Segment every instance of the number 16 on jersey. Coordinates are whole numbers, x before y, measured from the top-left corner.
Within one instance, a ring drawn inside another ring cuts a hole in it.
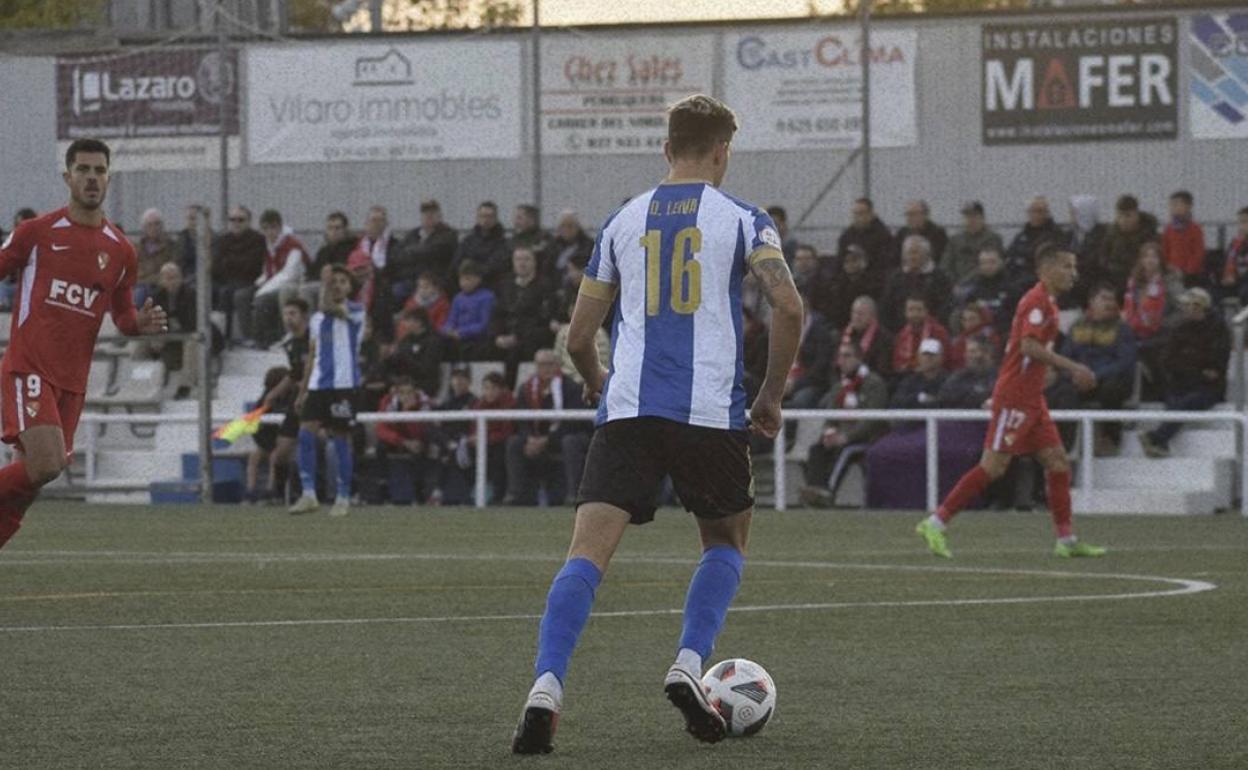
[[[688,315],[695,312],[701,304],[701,265],[694,257],[702,249],[702,232],[696,227],[687,227],[678,231],[673,238],[669,289],[670,306],[675,313]],[[655,229],[647,231],[639,241],[646,253],[646,270],[647,290],[646,311],[649,316],[660,315],[663,291],[662,280],[663,267],[662,230]]]

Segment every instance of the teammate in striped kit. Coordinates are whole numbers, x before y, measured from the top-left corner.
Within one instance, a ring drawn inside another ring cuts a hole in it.
[[[1095,384],[1095,375],[1088,367],[1051,351],[1058,334],[1058,310],[1054,297],[1071,289],[1077,276],[1075,255],[1068,250],[1049,243],[1038,247],[1035,260],[1040,281],[1019,300],[1004,358],[991,400],[992,414],[980,463],[965,474],[933,515],[919,523],[916,530],[936,557],[951,558],[944,532],[954,516],[983,493],[989,483],[1005,474],[1014,456],[1034,455],[1046,471],[1046,495],[1057,537],[1054,554],[1062,558],[1103,556],[1107,549],[1078,541],[1072,532],[1071,475],[1067,454],[1049,412],[1043,389],[1048,366],[1067,371],[1077,384],[1089,389]]]
[[[349,300],[353,287],[353,278],[345,266],[335,265],[323,290],[321,308],[309,320],[310,344],[303,384],[296,402],[301,421],[298,438],[297,457],[303,494],[289,510],[293,515],[317,510],[317,435],[323,424],[329,430],[337,461],[337,488],[335,501],[330,511],[330,516],[344,516],[348,514],[353,472],[353,461],[350,444],[350,429],[354,420],[357,395],[361,382],[359,359],[365,324],[364,305]]]
[[[597,423],[577,501],[576,520],[567,562],[553,580],[539,632],[535,679],[512,743],[514,753],[549,753],[561,706],[566,669],[580,633],[588,619],[596,587],[628,525],[652,521],[659,486],[669,474],[684,506],[696,516],[704,553],[689,586],[677,658],[663,682],[667,697],[682,713],[688,733],[713,744],[725,737],[726,723],[701,690],[701,671],[740,583],[753,503],[743,370],[742,282],[752,273],[773,309],[768,372],[749,414],[753,429],[773,437],[779,428],[783,386],[797,349],[803,306],[783,258],[779,233],[765,211],[720,192],[737,123],[731,110],[713,98],[697,94],[671,108],[665,150],[671,173],[661,185],[630,200],[603,225],[586,270],[568,334],[568,351],[585,382],[586,402],[599,404]],[[602,370],[593,336],[614,306],[610,371]]]

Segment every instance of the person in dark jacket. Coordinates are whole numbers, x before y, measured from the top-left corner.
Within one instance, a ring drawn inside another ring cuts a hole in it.
[[[982,409],[991,397],[997,374],[993,364],[995,352],[992,342],[983,336],[972,336],[966,340],[965,355],[965,365],[948,376],[938,392],[935,407],[952,409]]]
[[[984,206],[978,201],[971,201],[963,206],[961,210],[964,220],[964,229],[951,237],[941,256],[940,267],[956,284],[966,280],[974,274],[978,266],[978,256],[984,249],[994,249],[1003,254],[1004,244],[1000,235],[986,225]]]
[[[263,272],[267,251],[265,238],[259,231],[251,227],[252,212],[244,206],[234,206],[228,213],[227,231],[217,235],[213,242],[211,274],[213,285],[213,308],[226,314],[226,338],[231,340],[234,329],[236,305],[252,292],[255,281]]]
[[[555,338],[550,326],[555,314],[551,305],[553,294],[548,285],[538,274],[537,256],[530,247],[517,247],[513,252],[511,273],[502,281],[492,313],[491,332],[499,357],[506,362],[506,380],[514,384],[520,362],[532,360],[538,349],[549,347]]]
[[[1116,202],[1114,223],[1109,228],[1102,245],[1098,263],[1099,274],[1121,295],[1125,289],[1128,278],[1143,245],[1148,242],[1158,240],[1158,221],[1152,214],[1140,211],[1138,200],[1132,195],[1123,195]]]
[[[843,329],[849,321],[852,303],[859,297],[866,296],[878,301],[882,297],[884,287],[882,274],[869,270],[867,253],[861,245],[850,244],[838,260],[822,260],[808,295],[810,305],[824,316],[833,328]]]
[[[952,296],[952,285],[948,276],[935,265],[931,244],[923,236],[913,235],[906,238],[903,244],[901,267],[891,274],[885,287],[882,303],[884,324],[895,333],[905,324],[905,303],[908,298],[919,294],[925,298],[930,313],[938,319],[948,318]]]
[[[1071,291],[1058,298],[1059,306],[1064,309],[1078,308],[1086,305],[1091,289],[1106,282],[1106,277],[1101,274],[1099,259],[1107,231],[1107,226],[1099,221],[1099,200],[1093,195],[1072,195],[1069,200],[1070,222],[1068,229],[1068,247],[1077,257],[1078,279]]]
[[[358,237],[351,233],[347,216],[342,211],[334,211],[327,215],[325,222],[323,243],[317,250],[301,285],[299,295],[312,306],[318,305],[323,272],[334,265],[347,265],[348,260],[358,241]]]
[[[443,221],[441,206],[437,200],[428,199],[420,203],[420,226],[410,231],[397,245],[397,253],[391,257],[388,265],[391,275],[392,289],[396,302],[402,305],[411,296],[420,275],[428,272],[436,276],[444,290],[452,284],[451,265],[458,247],[458,234]]]
[[[816,311],[808,310],[805,315],[797,357],[786,384],[786,398],[784,405],[790,408],[813,408],[831,387],[831,375],[834,364],[835,338],[825,319]]]
[[[1088,367],[1097,376],[1094,385],[1079,392],[1079,404],[1081,408],[1121,409],[1132,393],[1135,380],[1137,357],[1137,343],[1130,326],[1122,320],[1116,295],[1112,287],[1103,285],[1093,290],[1085,313],[1071,328],[1061,346],[1061,354]],[[1122,423],[1098,423],[1099,430],[1096,439],[1096,453],[1103,456],[1116,453],[1121,439]]]
[[[497,205],[491,201],[486,201],[479,204],[476,214],[476,223],[471,231],[460,241],[452,263],[452,270],[458,274],[461,265],[466,261],[471,261],[480,266],[483,271],[483,281],[485,286],[492,290],[510,268],[510,254],[503,226],[499,221]]]
[[[185,227],[177,233],[176,238],[178,249],[181,259],[180,268],[187,284],[192,286],[196,285],[196,280],[198,265],[199,245],[198,236],[201,216],[205,208],[198,204],[191,204],[185,207]]]
[[[383,362],[383,373],[391,382],[400,377],[407,377],[426,395],[432,397],[437,395],[441,389],[440,365],[446,359],[446,340],[434,331],[427,312],[423,307],[404,310],[401,326],[405,331],[404,335],[395,342],[393,349]]]
[[[968,279],[954,288],[954,301],[960,307],[974,303],[988,310],[992,315],[992,325],[997,334],[1003,337],[1007,335],[1019,297],[1012,282],[1005,272],[1005,264],[1001,252],[990,248],[980,252],[977,271]]]
[[[1052,216],[1048,200],[1043,196],[1037,196],[1029,202],[1026,213],[1027,221],[1023,228],[1011,241],[1005,253],[1007,272],[1019,284],[1029,288],[1035,283],[1035,251],[1041,244],[1049,242],[1059,244],[1067,242],[1067,238]]]
[[[888,228],[876,215],[872,201],[866,197],[855,200],[851,209],[851,221],[849,227],[842,232],[838,240],[838,253],[844,255],[851,244],[861,246],[867,254],[869,270],[881,276],[886,275],[888,271],[896,267],[893,238]]]
[[[926,239],[930,246],[933,261],[938,260],[945,254],[949,240],[947,231],[942,227],[932,222],[930,218],[930,208],[926,200],[914,200],[907,203],[904,214],[906,224],[897,231],[894,237],[894,264],[900,264],[902,260],[902,250],[905,240],[912,235],[919,235]]]
[[[508,439],[506,452],[508,492],[505,504],[533,506],[538,503],[539,484],[546,488],[549,505],[560,505],[566,493],[575,495],[580,483],[591,432],[590,424],[583,421],[517,420],[516,433]],[[582,387],[570,379],[562,377],[557,358],[553,350],[545,349],[537,352],[534,359],[538,372],[516,389],[516,408],[530,410],[583,409]]]
[[[589,261],[594,245],[594,239],[585,232],[575,211],[565,210],[560,213],[554,238],[549,245],[544,267],[540,264],[544,257],[539,253],[539,271],[554,276],[561,276],[566,274],[569,265],[580,265],[582,269]]]
[[[160,268],[155,292],[152,296],[153,304],[164,309],[168,317],[168,328],[171,333],[183,333],[196,331],[197,325],[197,307],[195,290],[184,282],[182,274],[177,262],[169,261]],[[178,372],[179,383],[174,396],[179,398],[185,397],[198,382],[200,348],[197,343],[178,341],[163,342],[140,342],[139,347],[140,356],[161,357],[167,372]]]
[[[1186,290],[1180,300],[1182,321],[1174,328],[1163,352],[1162,363],[1166,376],[1166,410],[1208,410],[1225,398],[1227,368],[1230,351],[1230,333],[1225,323],[1212,307],[1212,300],[1208,292],[1199,287]],[[1141,444],[1148,457],[1169,456],[1169,442],[1181,429],[1181,423],[1167,422],[1152,431],[1140,435]]]
[[[944,363],[944,347],[939,339],[929,337],[920,341],[917,367],[900,380],[889,404],[891,409],[918,409],[933,408],[938,404],[940,392],[948,376]]]
[[[876,301],[868,296],[860,296],[852,302],[849,322],[842,332],[840,343],[852,342],[858,346],[862,358],[871,370],[886,380],[893,375],[892,363],[896,338],[879,321]]]

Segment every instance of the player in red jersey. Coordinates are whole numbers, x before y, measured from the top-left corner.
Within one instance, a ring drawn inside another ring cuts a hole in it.
[[[1094,557],[1103,555],[1106,549],[1077,541],[1072,529],[1070,463],[1044,398],[1045,377],[1049,366],[1067,371],[1082,391],[1095,386],[1095,374],[1085,366],[1053,352],[1051,348],[1059,333],[1058,310],[1054,297],[1071,289],[1077,276],[1075,255],[1062,247],[1046,243],[1037,249],[1036,260],[1039,282],[1020,299],[1012,324],[1009,342],[991,400],[992,414],[980,463],[961,478],[934,515],[920,522],[916,530],[926,541],[933,554],[947,558],[951,556],[944,533],[949,520],[983,493],[987,486],[1006,472],[1014,455],[1034,455],[1046,471],[1046,496],[1058,538],[1054,553],[1061,557]]]
[[[149,299],[141,310],[136,310],[132,297],[137,267],[136,252],[121,230],[107,221],[101,210],[109,182],[110,149],[98,140],[84,139],[73,142],[66,153],[64,179],[70,194],[69,206],[21,223],[0,247],[0,280],[15,274],[18,292],[13,314],[9,345],[0,364],[0,439],[19,448],[19,460],[0,469],[0,548],[14,535],[40,488],[55,479],[68,464],[75,430],[83,407],[89,365],[104,313],[110,312],[118,329],[128,335],[166,331],[166,314]]]

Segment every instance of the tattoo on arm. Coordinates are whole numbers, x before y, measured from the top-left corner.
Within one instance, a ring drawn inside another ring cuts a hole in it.
[[[784,286],[794,287],[793,279],[786,263],[780,259],[771,258],[758,261],[752,266],[751,271],[758,282],[763,293],[769,303],[774,306],[778,300],[777,290]]]

